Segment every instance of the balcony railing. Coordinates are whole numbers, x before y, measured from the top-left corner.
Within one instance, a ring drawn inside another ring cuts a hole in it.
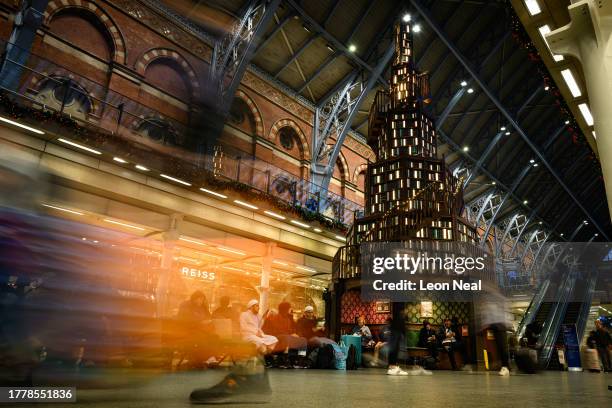
[[[20,71],[18,85],[11,89],[0,86],[5,111],[8,104],[19,108],[19,116],[36,120],[35,112],[44,113],[45,121],[34,125],[52,132],[65,134],[67,129],[74,132],[69,136],[94,148],[122,157],[127,157],[148,168],[186,177],[193,181],[207,180],[222,184],[226,188],[235,188],[240,191],[250,190],[273,197],[275,202],[279,202],[296,210],[306,219],[326,220],[340,228],[348,228],[353,221],[355,212],[362,212],[362,206],[273,165],[262,161],[245,152],[225,147],[221,159],[203,153],[194,140],[202,139],[189,124],[189,116],[175,109],[173,115],[165,114],[55,63],[30,52],[24,64],[5,57],[4,69]],[[2,50],[6,49],[8,42],[1,42]]]

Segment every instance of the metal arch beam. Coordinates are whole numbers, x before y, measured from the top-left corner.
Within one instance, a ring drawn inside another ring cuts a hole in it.
[[[223,114],[229,112],[232,100],[239,84],[254,54],[257,43],[273,17],[280,3],[280,0],[251,0],[245,14],[230,33],[215,43],[210,66],[210,86],[214,88],[215,101],[219,101],[216,108]]]
[[[510,256],[513,256],[516,250],[521,238],[527,227],[531,222],[531,219],[532,221],[534,215],[534,211],[532,211],[526,219],[518,232],[517,236],[515,238],[512,248],[510,252]]]
[[[449,102],[441,114],[438,118],[435,126],[437,130],[441,128],[451,112],[465,94],[467,90],[467,85],[466,87],[462,87],[458,89]]]
[[[492,102],[497,106],[500,111],[507,119],[524,141],[534,152],[543,165],[548,169],[556,180],[563,188],[599,231],[606,240],[610,240],[605,231],[582,204],[568,187],[539,150],[530,139],[519,124],[514,119],[510,113],[474,70],[458,48],[451,42],[433,19],[427,10],[425,10],[419,0],[410,0],[410,2],[438,35],[441,40],[447,45],[455,56],[479,85]]]
[[[395,46],[392,42],[382,57],[366,82],[354,74],[353,80],[349,81],[337,98],[323,128],[319,130],[322,115],[319,107],[315,113],[315,127],[313,133],[316,144],[313,157],[312,170],[312,183],[323,191],[327,190],[332,176],[334,167],[342,146],[351,124],[364,100],[377,81],[379,77],[390,61],[395,51]],[[337,133],[335,142],[331,152],[326,151],[326,143],[330,138],[334,129]],[[351,100],[351,92],[356,86],[360,86],[360,93],[356,100]],[[346,114],[343,124],[340,121],[338,115],[342,113]]]
[[[367,71],[371,74],[374,72],[375,68],[371,66],[354,53],[350,52],[345,45],[332,35],[293,0],[285,0],[301,17],[305,21],[306,21],[313,30],[321,34],[321,36],[331,43],[335,49],[339,50],[359,67]],[[386,81],[382,77],[380,72],[375,80],[379,82],[384,86],[386,85]]]
[[[332,7],[323,23],[323,27],[326,27],[329,22],[334,15],[341,2],[341,0],[335,0],[334,5],[333,3]]]
[[[581,229],[586,225],[584,222],[581,222],[578,226],[574,231],[570,237],[569,240],[571,242],[573,242],[573,240]]]

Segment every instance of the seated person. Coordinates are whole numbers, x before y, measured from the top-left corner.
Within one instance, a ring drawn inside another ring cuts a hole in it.
[[[437,356],[438,352],[437,348],[438,346],[437,340],[435,332],[432,328],[430,323],[427,319],[422,322],[423,326],[419,333],[419,339],[418,346],[429,350],[430,356],[437,360],[438,360]]]
[[[172,340],[169,342],[184,350],[189,360],[196,365],[201,364],[214,355],[214,349],[213,345],[217,338],[214,332],[211,318],[206,297],[203,292],[198,290],[192,293],[189,299],[180,304],[177,316],[179,327],[174,327]]]
[[[377,366],[381,365],[381,361],[379,357],[380,355],[380,350],[387,345],[391,334],[391,330],[390,326],[391,322],[391,317],[387,317],[385,326],[382,329],[379,335],[379,338],[374,347],[373,359],[370,365],[373,366]]]
[[[320,331],[317,327],[317,320],[314,314],[314,308],[309,305],[305,307],[303,316],[298,319],[296,327],[297,333],[300,336],[309,339],[315,336],[320,335]]]
[[[307,346],[307,339],[299,336],[296,332],[296,327],[291,310],[291,305],[287,302],[283,302],[278,305],[278,313],[269,315],[262,328],[267,332],[276,337],[279,341],[276,347],[276,351],[282,351],[287,349],[296,350],[306,350]]]
[[[453,370],[457,369],[454,353],[456,348],[456,335],[452,328],[451,319],[447,318],[444,321],[444,325],[441,327],[437,337],[441,343],[442,348],[447,352]]]
[[[259,302],[253,298],[247,305],[247,310],[240,315],[240,330],[242,338],[246,341],[252,343],[257,347],[257,351],[262,354],[267,354],[273,351],[278,342],[277,338],[273,336],[265,334],[261,329],[261,320],[259,316]]]
[[[360,316],[357,321],[357,325],[354,326],[352,330],[352,334],[355,335],[361,336],[361,343],[363,348],[373,347],[374,345],[373,337],[370,330],[368,326],[365,325],[365,316]]]

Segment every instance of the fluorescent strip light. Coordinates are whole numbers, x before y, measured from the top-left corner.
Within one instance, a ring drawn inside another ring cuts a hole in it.
[[[541,9],[537,1],[538,0],[525,0],[525,4],[528,10],[530,15],[533,16],[538,14],[541,13]]]
[[[103,154],[99,151],[90,148],[62,138],[59,138],[58,141],[89,152],[98,155]]]
[[[564,60],[564,57],[561,55],[553,54],[551,49],[546,38],[546,35],[552,31],[548,25],[545,25],[538,28],[538,29],[546,45],[554,60],[557,62]]]
[[[160,176],[169,180],[182,184],[187,186],[191,186],[192,184],[187,182],[173,177],[165,174],[160,174]]]
[[[200,188],[200,190],[206,193],[223,199],[227,198],[227,196],[210,190],[204,188]]]
[[[225,269],[241,272],[245,272],[241,269],[227,266],[222,266],[223,269]]]
[[[321,233],[322,231],[322,230],[318,228],[314,228],[314,231],[318,233]]]
[[[180,237],[179,240],[195,244],[203,246],[207,246],[208,245],[202,242],[186,238],[182,237]]]
[[[270,211],[265,210],[264,213],[270,216],[281,220],[285,220],[287,218],[283,216]]]
[[[245,253],[234,249],[223,247],[216,247],[216,249],[227,252],[243,256],[247,254]]]
[[[139,165],[135,165],[135,168],[142,171],[150,171],[147,167],[143,166],[138,164]]]
[[[301,227],[306,228],[310,228],[310,225],[305,224],[295,220],[291,220],[291,224],[292,223]]]
[[[65,212],[77,215],[83,215],[83,213],[76,211],[60,207],[47,204],[41,204],[42,206]]]
[[[581,91],[570,69],[566,69],[561,71],[561,74],[563,77],[573,97],[578,97],[582,95]]]
[[[129,228],[140,230],[144,231],[145,229],[144,228],[121,222],[109,219],[104,219],[103,221],[114,224],[122,226]]]
[[[234,203],[238,204],[245,207],[255,210],[256,210],[259,208],[255,206],[245,202],[238,200],[234,200]]]
[[[594,124],[594,120],[590,110],[587,104],[583,103],[578,105],[578,107],[580,110],[588,126],[592,126]]]
[[[1,116],[0,117],[0,121],[6,123],[10,124],[29,131],[39,134],[44,134],[46,133],[40,130],[20,123]]]
[[[596,132],[594,131],[592,131],[593,138],[596,139],[597,139]]]
[[[310,272],[317,272],[317,271],[311,268],[306,267],[302,266],[296,266],[296,268],[302,270]]]
[[[336,235],[335,238],[342,241],[346,241],[346,238],[342,236]]]
[[[288,265],[287,263],[276,260],[274,260],[273,263],[276,264],[285,266],[289,266]]]
[[[127,161],[123,159],[118,157],[114,157],[113,160],[120,163],[124,163],[123,164],[127,163]]]

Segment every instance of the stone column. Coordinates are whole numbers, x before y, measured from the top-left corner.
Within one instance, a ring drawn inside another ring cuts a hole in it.
[[[262,269],[260,287],[260,297],[259,301],[260,305],[260,312],[265,313],[269,308],[269,293],[270,289],[269,285],[273,259],[273,254],[276,244],[272,242],[268,242],[266,245],[265,253],[262,259]]]
[[[547,40],[553,53],[573,56],[581,62],[589,98],[589,106],[594,119],[594,126],[597,137],[596,143],[604,179],[609,210],[612,210],[612,97],[612,43],[610,39],[612,32],[612,5],[610,1],[583,0],[572,3],[568,8],[571,23],[552,32],[547,36]]]

